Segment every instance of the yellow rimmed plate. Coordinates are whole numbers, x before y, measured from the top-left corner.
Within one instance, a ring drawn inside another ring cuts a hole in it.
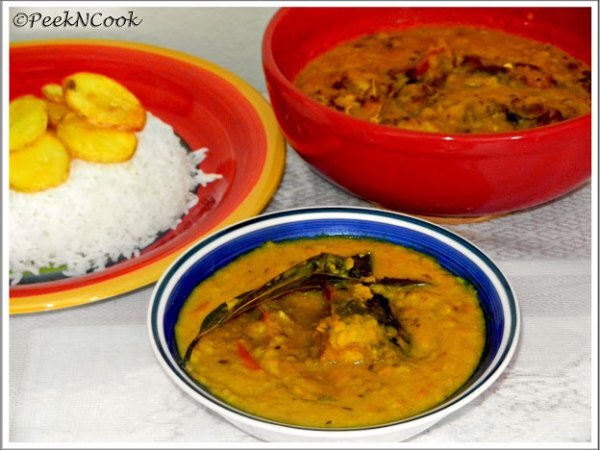
[[[58,309],[80,305],[126,293],[155,282],[171,262],[183,251],[213,231],[261,212],[273,196],[280,182],[285,166],[285,142],[269,105],[259,93],[238,76],[208,61],[179,52],[144,44],[103,40],[53,40],[24,42],[10,45],[10,99],[27,94],[39,95],[41,85],[62,80],[65,76],[81,71],[97,72],[115,79],[132,91],[150,112],[172,126],[176,132],[189,148],[209,147],[209,153],[201,168],[206,172],[223,174],[223,178],[199,190],[200,202],[188,212],[176,229],[167,231],[137,257],[118,262],[101,271],[69,278],[56,273],[25,277],[24,283],[10,288],[10,314],[16,314]]]

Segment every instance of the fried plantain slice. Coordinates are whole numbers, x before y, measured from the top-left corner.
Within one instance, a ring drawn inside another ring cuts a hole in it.
[[[48,117],[48,123],[50,127],[56,128],[63,118],[71,111],[65,103],[60,103],[44,100],[46,106]]]
[[[146,117],[146,112],[139,100],[126,88],[114,80],[105,76],[96,73],[80,72],[67,77],[63,80],[64,95],[67,105],[77,113],[95,124],[111,126],[127,130],[138,131],[144,128]]]
[[[68,152],[61,142],[51,132],[46,132],[33,143],[14,152],[10,153],[9,162],[9,182],[10,188],[16,191],[31,193],[45,190],[62,184],[68,177],[70,169],[70,158]]]
[[[12,152],[28,145],[32,143],[45,133],[48,121],[48,116],[45,103],[41,100],[31,95],[27,95],[18,98],[9,103],[9,150]]]
[[[133,156],[137,146],[137,136],[132,132],[109,127],[103,127],[92,124],[81,118],[69,114],[66,118],[61,121],[57,128],[57,136],[64,144],[72,157],[92,162],[105,163],[115,163],[127,161]]]
[[[54,83],[50,83],[43,86],[41,90],[44,97],[49,101],[55,103],[64,103],[64,94],[62,86],[58,84]]]

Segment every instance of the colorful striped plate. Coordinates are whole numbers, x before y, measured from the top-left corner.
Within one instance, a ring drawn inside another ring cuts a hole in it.
[[[285,164],[285,142],[270,107],[263,97],[242,79],[213,63],[179,52],[136,43],[96,40],[55,40],[18,43],[10,46],[10,99],[27,94],[39,95],[42,84],[61,81],[67,75],[81,71],[102,73],[119,81],[138,96],[148,111],[173,126],[174,130],[190,148],[209,147],[208,157],[202,164],[203,171],[221,173],[224,178],[202,189],[199,204],[189,211],[177,228],[162,235],[137,257],[119,262],[103,270],[72,278],[32,277],[10,289],[10,314],[16,314],[58,309],[80,305],[126,293],[155,282],[176,257],[207,234],[232,223],[259,214],[274,195],[282,176]]]

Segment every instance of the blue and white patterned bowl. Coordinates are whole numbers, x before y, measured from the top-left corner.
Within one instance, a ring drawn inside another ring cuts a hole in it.
[[[158,282],[153,293],[149,308],[148,324],[151,342],[158,360],[171,379],[190,396],[244,430],[262,439],[295,441],[396,440],[406,439],[426,429],[439,420],[470,402],[491,385],[506,367],[516,347],[520,326],[520,316],[517,301],[508,281],[492,261],[479,249],[461,237],[443,228],[417,218],[375,209],[323,207],[289,210],[257,217],[234,225],[211,235],[186,252],[174,262]],[[257,417],[226,404],[194,381],[179,367],[174,335],[174,327],[181,307],[197,284],[243,254],[267,242],[314,237],[323,235],[364,237],[378,239],[405,246],[435,257],[443,267],[473,284],[477,290],[486,321],[486,344],[480,364],[472,377],[461,389],[442,404],[417,416],[383,425],[349,429],[327,430],[286,425]]]

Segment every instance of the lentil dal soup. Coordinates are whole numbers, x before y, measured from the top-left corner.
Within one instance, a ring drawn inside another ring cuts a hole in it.
[[[207,314],[220,304],[245,292],[259,287],[296,264],[323,252],[347,257],[358,254],[369,254],[372,259],[372,276],[368,280],[412,279],[422,283],[396,287],[364,283],[326,285],[325,289],[297,290],[265,303],[225,322],[202,337],[192,352],[185,368],[194,379],[228,404],[257,416],[292,425],[323,428],[344,428],[370,426],[408,418],[438,405],[458,390],[470,377],[478,365],[485,343],[485,321],[475,289],[467,282],[442,268],[434,258],[404,247],[370,239],[341,237],[321,237],[267,244],[240,257],[199,284],[184,304],[175,327],[175,335],[179,354],[184,355]],[[385,325],[361,306],[375,298],[386,298],[387,310],[402,330],[401,339],[396,339],[389,321]]]
[[[429,26],[372,34],[338,45],[308,63],[294,80],[298,88],[321,103],[351,116],[379,124],[420,131],[462,133],[486,133],[507,132],[546,125],[589,114],[591,110],[591,72],[587,65],[553,46],[492,29],[460,26]]]

